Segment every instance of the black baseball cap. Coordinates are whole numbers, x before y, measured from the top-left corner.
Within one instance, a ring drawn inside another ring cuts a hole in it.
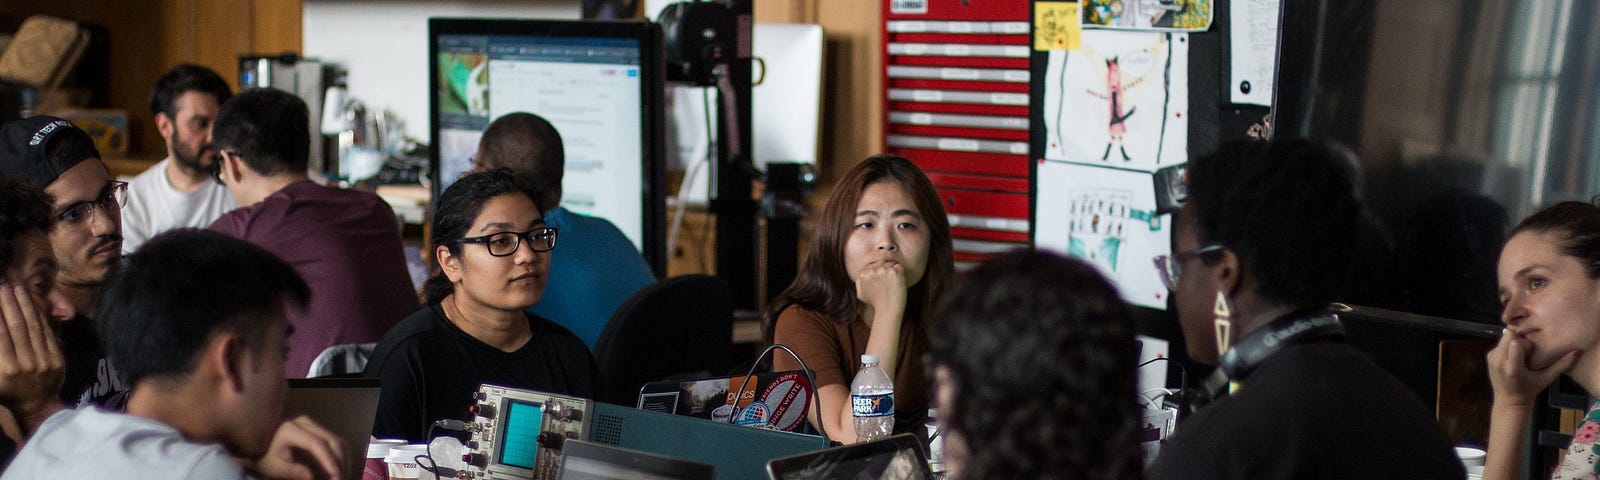
[[[64,172],[87,158],[101,158],[92,139],[83,131],[65,120],[55,117],[41,115],[0,124],[0,177],[28,184],[42,190],[52,183]],[[49,152],[56,152],[53,161]]]

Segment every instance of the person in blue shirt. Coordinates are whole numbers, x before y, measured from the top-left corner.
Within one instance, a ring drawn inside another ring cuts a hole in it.
[[[550,286],[540,301],[528,310],[573,331],[592,351],[613,312],[635,292],[656,280],[647,262],[627,237],[614,225],[605,219],[572,212],[560,206],[565,160],[561,136],[554,126],[538,115],[516,111],[493,120],[483,133],[475,157],[477,170],[507,168],[524,175],[544,192],[535,201],[547,225],[560,230],[563,244],[575,247],[554,251],[549,276]]]

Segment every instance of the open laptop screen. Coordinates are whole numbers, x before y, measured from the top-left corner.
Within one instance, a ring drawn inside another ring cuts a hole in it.
[[[872,479],[881,480],[921,480],[933,478],[918,438],[910,434],[902,434],[879,440],[840,447],[772,460],[767,466],[770,480]]]

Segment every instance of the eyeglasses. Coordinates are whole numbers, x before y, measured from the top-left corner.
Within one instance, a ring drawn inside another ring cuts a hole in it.
[[[97,208],[109,211],[114,208],[119,209],[126,203],[128,182],[112,181],[98,195],[94,200],[75,203],[67,207],[57,215],[57,222],[72,225],[84,222],[94,213]]]
[[[1184,258],[1201,256],[1223,250],[1227,247],[1220,245],[1209,245],[1185,252],[1181,252],[1168,255],[1159,255],[1152,258],[1160,274],[1160,278],[1166,288],[1170,291],[1176,291],[1181,271],[1181,262]]]
[[[504,232],[475,237],[468,237],[457,240],[461,243],[478,243],[485,244],[492,256],[500,257],[512,255],[519,248],[523,238],[528,241],[533,252],[545,252],[550,251],[556,246],[557,234],[558,230],[553,227],[540,227],[526,232]]]
[[[223,174],[222,169],[225,162],[224,154],[238,157],[238,154],[227,150],[218,150],[218,155],[217,162],[211,170],[212,177],[217,184],[226,186],[223,180]]]

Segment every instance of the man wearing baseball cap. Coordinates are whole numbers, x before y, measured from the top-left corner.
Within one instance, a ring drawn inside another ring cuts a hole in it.
[[[122,235],[120,209],[126,198],[126,183],[112,180],[89,135],[65,120],[47,116],[37,116],[0,124],[0,176],[41,189],[51,197],[51,227],[48,239],[58,265],[56,284],[79,316],[60,325],[61,346],[67,363],[66,378],[62,388],[62,401],[70,406],[87,401],[115,409],[121,408],[127,392],[108,362],[92,322],[103,281],[120,264]]]

